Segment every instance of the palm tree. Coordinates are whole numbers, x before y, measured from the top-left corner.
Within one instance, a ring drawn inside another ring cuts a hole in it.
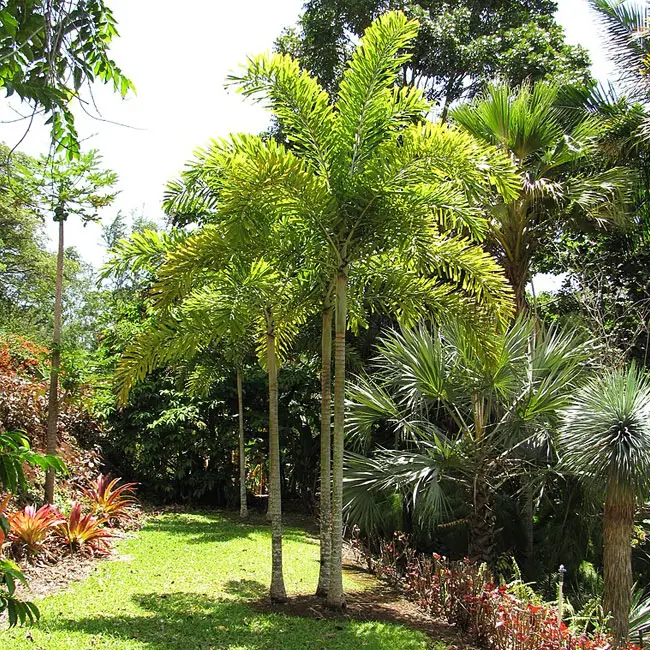
[[[461,284],[483,300],[501,318],[507,317],[504,284],[494,272],[493,263],[466,239],[466,233],[480,238],[487,225],[477,206],[496,188],[506,199],[516,195],[518,180],[507,157],[452,127],[424,121],[430,108],[419,90],[409,87],[396,90],[395,85],[419,26],[397,11],[379,17],[366,31],[343,76],[336,102],[332,102],[321,86],[290,57],[283,55],[253,57],[242,75],[229,78],[246,95],[258,97],[269,104],[291,146],[291,151],[251,137],[231,144],[230,157],[212,160],[215,181],[210,189],[221,196],[219,207],[222,217],[259,201],[258,214],[272,203],[286,210],[285,219],[301,219],[307,242],[315,232],[323,245],[311,247],[321,273],[330,277],[333,289],[335,330],[334,423],[332,445],[332,493],[331,558],[327,605],[338,610],[345,606],[342,584],[342,503],[346,333],[348,326],[347,294],[351,275],[361,266],[358,262],[374,254],[391,252],[399,258],[411,257],[424,267],[454,231],[457,248],[465,249],[465,264],[463,272],[448,259]],[[252,148],[247,178],[233,176],[231,165],[234,160],[239,168],[248,150]],[[255,229],[256,224],[238,219],[242,227]],[[262,157],[265,165],[252,165]],[[239,186],[235,199],[233,180]]]
[[[572,336],[553,329],[540,334],[534,321],[519,319],[507,332],[478,334],[476,330],[450,321],[430,331],[424,328],[388,333],[378,347],[378,355],[370,375],[360,379],[349,393],[350,415],[348,435],[362,450],[371,448],[376,430],[394,434],[397,444],[394,450],[380,450],[371,457],[350,455],[346,483],[346,506],[353,521],[362,522],[366,529],[372,529],[382,514],[376,507],[390,494],[399,492],[411,499],[416,516],[429,522],[445,518],[445,488],[462,484],[471,505],[468,515],[469,556],[478,561],[494,562],[495,496],[501,485],[515,474],[531,467],[527,451],[531,444],[547,457],[553,455],[549,432],[581,372],[589,349]]]
[[[629,628],[629,616],[632,592],[631,539],[636,507],[646,500],[650,486],[650,382],[640,369],[632,366],[628,369],[614,370],[591,380],[576,393],[564,414],[560,440],[563,465],[575,472],[580,479],[604,498],[604,608],[611,613],[611,624],[617,643],[624,644],[627,639]]]
[[[128,264],[143,266],[157,259],[159,263],[151,292],[157,297],[153,308],[155,317],[134,343],[128,347],[118,365],[117,376],[121,397],[125,399],[133,383],[143,378],[154,368],[175,359],[183,359],[218,341],[223,344],[235,342],[238,346],[250,335],[255,341],[260,362],[267,368],[269,387],[269,455],[270,463],[269,508],[272,530],[272,571],[270,597],[275,603],[287,600],[283,578],[282,553],[281,488],[278,420],[278,360],[283,358],[303,316],[299,306],[301,295],[300,278],[281,277],[262,257],[248,261],[241,252],[227,253],[222,231],[208,225],[184,237],[167,239],[156,244],[150,232],[122,245],[113,269]]]
[[[511,157],[524,182],[517,196],[494,204],[487,241],[488,247],[501,263],[515,293],[517,313],[527,310],[525,291],[531,276],[531,264],[540,248],[551,240],[569,223],[575,224],[585,220],[601,225],[623,221],[627,201],[632,190],[634,173],[629,168],[617,167],[603,168],[598,165],[600,138],[606,125],[594,115],[578,110],[569,110],[561,100],[568,90],[549,83],[540,82],[531,87],[527,83],[516,89],[500,83],[492,86],[474,100],[451,111],[451,119],[476,137],[499,148]]]
[[[606,37],[605,48],[618,69],[618,85],[630,100],[646,104],[650,95],[650,79],[648,75],[650,71],[650,25],[647,2],[623,2],[619,0],[590,0],[590,5],[598,14],[605,29]],[[650,117],[646,114],[636,134],[645,140],[650,139]]]

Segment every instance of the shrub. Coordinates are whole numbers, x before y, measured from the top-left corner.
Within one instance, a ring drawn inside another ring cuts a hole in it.
[[[132,520],[134,516],[133,509],[136,503],[135,493],[136,483],[128,483],[119,485],[120,478],[110,479],[110,475],[105,476],[100,474],[92,484],[90,488],[84,489],[84,494],[90,502],[93,513],[109,522],[110,526]]]
[[[368,557],[367,548],[358,538],[352,540],[353,549],[379,577],[402,589],[408,596],[431,614],[445,619],[473,636],[480,645],[489,650],[608,650],[613,648],[611,636],[600,633],[590,636],[574,633],[559,619],[557,609],[550,604],[528,602],[513,594],[513,585],[496,585],[486,565],[478,565],[467,560],[451,561],[437,554],[427,555],[419,553],[410,547],[407,535],[395,532],[392,541],[381,541],[378,557]],[[627,645],[628,650],[639,650],[635,645]]]
[[[37,509],[32,505],[14,513],[8,517],[9,525],[9,539],[22,550],[26,548],[31,555],[36,555],[43,551],[46,541],[50,538],[56,527],[62,523],[64,519],[57,509],[50,505],[45,505]]]
[[[38,608],[33,603],[21,601],[15,597],[16,582],[27,584],[23,574],[15,563],[6,559],[0,559],[0,614],[6,611],[8,618],[10,627],[28,622],[35,622],[40,616]]]
[[[98,518],[91,514],[84,514],[80,503],[75,501],[72,506],[68,517],[58,524],[54,532],[63,544],[72,552],[79,552],[90,555],[105,555],[110,553],[109,541],[113,536],[111,532],[103,526],[108,522],[103,518]]]

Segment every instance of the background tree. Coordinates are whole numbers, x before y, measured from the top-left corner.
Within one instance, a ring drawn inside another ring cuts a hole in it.
[[[488,3],[472,0],[451,4],[437,0],[411,1],[369,0],[352,3],[341,0],[307,0],[297,28],[288,30],[277,42],[278,51],[291,53],[299,59],[304,67],[312,72],[330,93],[335,92],[354,47],[355,39],[360,37],[373,20],[386,11],[400,9],[421,23],[411,58],[404,62],[400,82],[405,85],[411,84],[423,89],[427,98],[438,104],[438,110],[443,116],[453,103],[471,97],[483,88],[487,82],[500,78],[517,85],[526,79],[537,80],[546,78],[570,82],[589,81],[589,58],[584,48],[566,45],[562,28],[555,22],[556,3],[548,0],[492,1]]]
[[[650,488],[650,384],[639,369],[633,367],[611,371],[591,380],[576,393],[564,414],[560,440],[563,465],[572,471],[600,497],[604,496],[604,577],[605,581],[604,610],[611,613],[613,630],[618,644],[625,645],[629,630],[629,616],[632,593],[631,539],[636,507],[644,501]]]
[[[109,55],[110,44],[118,34],[112,11],[102,0],[27,0],[6,0],[0,9],[0,87],[5,90],[7,96],[15,95],[30,106],[33,112],[29,122],[37,112],[41,111],[48,116],[47,124],[51,124],[51,139],[56,150],[65,150],[66,157],[71,158],[81,153],[72,108],[73,102],[77,102],[85,111],[87,102],[79,94],[97,80],[111,85],[123,97],[135,88]]]
[[[97,151],[92,150],[73,161],[58,158],[51,160],[44,157],[35,168],[25,170],[38,194],[41,207],[52,215],[54,221],[58,223],[58,245],[56,275],[56,286],[54,304],[54,326],[53,330],[48,415],[47,454],[57,454],[57,437],[59,397],[58,393],[61,358],[61,340],[64,255],[64,223],[70,215],[77,215],[84,223],[98,219],[98,209],[110,205],[116,195],[109,192],[117,181],[117,176],[114,172],[100,169],[101,159]],[[53,503],[55,474],[51,467],[46,476],[45,498],[48,503]]]

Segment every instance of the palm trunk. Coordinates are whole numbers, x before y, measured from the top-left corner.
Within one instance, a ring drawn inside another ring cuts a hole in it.
[[[237,390],[238,402],[239,436],[239,473],[240,495],[240,519],[248,519],[247,500],[246,475],[245,440],[243,404],[243,398],[241,368],[238,364],[236,371]]]
[[[535,511],[534,502],[534,491],[532,487],[525,489],[523,509],[522,515],[523,519],[525,539],[525,566],[527,574],[530,578],[534,573],[535,556],[534,549],[534,515]]]
[[[629,613],[631,604],[632,580],[631,555],[631,538],[633,530],[635,509],[635,499],[632,495],[616,486],[613,480],[609,482],[604,512],[604,609],[611,614],[610,624],[615,637],[616,647],[624,646],[627,640],[629,631]]]
[[[59,406],[58,395],[58,379],[60,369],[61,324],[64,255],[64,219],[59,220],[55,299],[54,306],[54,321],[51,364],[50,381],[48,400],[48,410],[46,452],[53,455],[57,453],[58,433],[58,410]],[[55,484],[55,471],[52,467],[46,471],[45,498],[46,503],[53,504]]]
[[[272,328],[268,328],[267,337],[267,357],[269,392],[269,447],[270,467],[269,490],[269,513],[271,521],[272,535],[272,571],[270,591],[270,597],[272,602],[282,603],[287,601],[286,591],[283,578],[282,545],[282,518],[279,438],[278,415],[278,401],[277,362],[275,348],[275,338]]]
[[[496,519],[493,492],[487,482],[483,473],[479,470],[475,475],[473,489],[473,504],[469,525],[469,558],[480,563],[484,562],[493,567],[495,558],[495,533]]]
[[[343,472],[345,388],[345,357],[347,278],[345,270],[340,270],[336,277],[335,362],[334,404],[333,458],[332,463],[332,544],[331,553],[330,576],[327,604],[331,609],[341,611],[345,609],[345,596],[343,592],[342,577],[342,494]]]
[[[322,317],[322,350],[321,393],[322,397],[321,408],[320,507],[320,568],[318,585],[316,595],[320,597],[326,597],[329,590],[331,546],[331,523],[332,519],[331,506],[331,369],[332,325],[332,307],[328,303],[323,310]]]

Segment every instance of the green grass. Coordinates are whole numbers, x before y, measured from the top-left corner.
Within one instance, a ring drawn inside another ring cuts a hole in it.
[[[265,525],[242,525],[219,515],[195,514],[169,514],[151,519],[136,538],[124,540],[118,546],[119,559],[102,563],[89,578],[40,601],[41,621],[33,627],[0,632],[0,649],[5,650],[223,650],[341,650],[349,648],[371,650],[424,650],[433,646],[422,633],[394,624],[348,620],[320,620],[259,611],[254,604],[266,593],[270,568],[270,533]],[[303,530],[287,527],[284,548],[286,588],[289,594],[313,593],[317,581],[319,547]],[[363,588],[355,578],[346,576],[346,591]]]

